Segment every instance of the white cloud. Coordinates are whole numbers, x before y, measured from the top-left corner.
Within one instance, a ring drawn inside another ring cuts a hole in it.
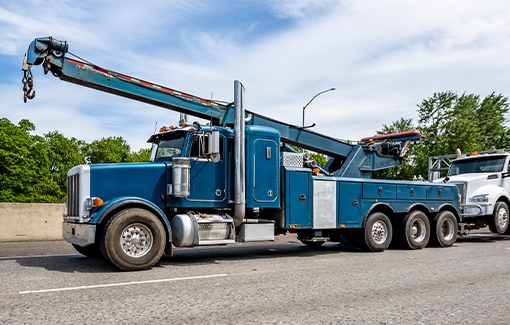
[[[62,5],[49,1],[32,3],[27,15],[23,5],[0,6],[0,32],[5,38],[0,54],[11,57],[18,56],[20,62],[29,42],[37,36],[52,35],[68,40],[71,51],[99,65],[202,97],[232,100],[233,80],[241,80],[246,88],[246,101],[248,109],[273,118],[300,125],[303,107],[317,92],[333,87],[337,90],[318,96],[307,109],[306,121],[318,123],[315,130],[338,138],[359,139],[403,116],[416,118],[416,105],[435,92],[448,90],[486,95],[492,92],[507,94],[509,89],[510,21],[506,17],[510,9],[510,3],[503,1],[398,1],[284,1],[268,0],[273,19],[294,22],[251,39],[251,35],[261,27],[252,21],[230,27],[214,28],[214,20],[220,25],[229,17],[215,16],[206,27],[196,22],[209,19],[208,13],[222,2],[189,1],[138,3],[65,1]],[[4,103],[0,103],[0,113],[12,119],[29,118],[41,133],[57,129],[88,141],[106,136],[122,135],[134,149],[138,149],[152,132],[156,121],[160,124],[177,123],[178,114],[95,91],[63,83],[52,77],[40,74],[35,77],[37,95],[35,100],[25,106],[21,101],[21,84],[10,85],[7,80],[0,90]],[[100,107],[100,117],[93,115],[98,113],[93,107]],[[81,121],[72,126],[65,121]],[[242,11],[244,2],[236,2]]]

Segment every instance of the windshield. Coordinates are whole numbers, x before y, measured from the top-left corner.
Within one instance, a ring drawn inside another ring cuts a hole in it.
[[[185,132],[180,134],[173,134],[169,136],[163,138],[159,141],[157,145],[153,147],[153,155],[155,161],[160,160],[165,160],[173,158],[181,155],[183,145],[185,136]]]
[[[498,172],[502,172],[503,168],[506,157],[498,156],[494,157],[486,156],[488,157],[483,157],[472,159],[453,161],[449,171],[448,176],[470,173],[477,173]]]

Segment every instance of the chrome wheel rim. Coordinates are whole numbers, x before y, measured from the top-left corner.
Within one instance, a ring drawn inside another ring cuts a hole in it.
[[[441,227],[441,232],[444,239],[448,241],[449,240],[451,240],[454,236],[456,229],[454,229],[454,222],[450,219],[445,219],[442,224]]]
[[[500,229],[504,229],[507,227],[508,223],[508,214],[505,208],[500,208],[498,212],[497,219],[498,225]]]
[[[150,250],[153,244],[153,235],[149,228],[145,225],[138,223],[128,225],[122,232],[120,240],[121,247],[124,253],[131,257],[139,258],[147,254]]]
[[[425,223],[422,219],[417,219],[412,223],[411,228],[411,238],[416,242],[422,242],[426,237],[427,232]]]
[[[376,244],[382,244],[386,241],[387,237],[387,228],[386,224],[382,221],[378,220],[373,224],[372,229],[372,235],[373,239]]]

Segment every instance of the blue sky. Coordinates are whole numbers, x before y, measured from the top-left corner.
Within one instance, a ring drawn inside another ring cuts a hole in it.
[[[177,113],[64,82],[50,75],[43,75],[41,67],[33,67],[36,98],[24,105],[22,98],[21,67],[24,54],[33,38],[48,36],[68,41],[70,51],[100,66],[202,97],[232,101],[234,79],[242,81],[246,89],[246,105],[249,110],[293,124],[301,125],[302,108],[317,92],[333,87],[337,89],[317,97],[307,108],[306,124],[316,123],[315,131],[339,138],[357,140],[402,117],[417,119],[416,105],[436,92],[447,91],[474,93],[483,97],[493,92],[510,95],[510,2],[493,0],[481,1],[336,0],[316,0],[202,1],[198,0],[118,1],[0,0],[0,97],[0,114],[15,123],[24,118],[35,124],[37,135],[57,130],[66,136],[91,141],[111,136],[124,136],[134,151],[147,146],[146,141],[156,126],[177,124]]]

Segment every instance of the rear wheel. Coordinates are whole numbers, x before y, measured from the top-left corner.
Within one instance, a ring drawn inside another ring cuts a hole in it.
[[[448,247],[452,246],[455,242],[457,238],[457,234],[458,230],[457,220],[455,216],[452,212],[448,211],[444,211],[435,216],[432,223],[430,241],[430,246],[443,247]]]
[[[402,247],[409,249],[421,249],[425,247],[429,241],[430,235],[430,223],[427,216],[421,211],[415,211],[410,213],[401,221],[399,229],[400,230],[399,234]]]
[[[369,216],[366,222],[365,226],[359,234],[357,238],[358,243],[361,248],[367,251],[378,252],[383,251],[388,248],[392,238],[392,226],[390,221],[386,215],[380,212],[375,212]]]
[[[166,238],[165,230],[159,219],[149,211],[141,209],[134,208],[121,211],[109,220],[102,235],[100,244],[101,252],[105,258],[116,266],[123,270],[141,270],[151,268],[161,257],[165,248]]]
[[[501,235],[505,234],[509,228],[509,212],[507,204],[504,202],[498,202],[495,207],[493,215],[489,217],[488,223],[490,231]]]

